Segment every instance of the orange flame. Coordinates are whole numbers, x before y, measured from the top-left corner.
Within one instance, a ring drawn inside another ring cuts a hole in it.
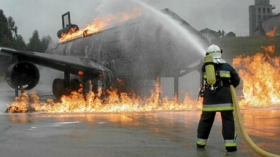
[[[55,112],[72,112],[70,113],[77,112],[139,112],[152,111],[175,110],[194,110],[201,109],[202,100],[192,100],[186,93],[186,97],[182,103],[179,103],[170,99],[166,97],[161,100],[159,97],[161,92],[159,82],[157,82],[156,87],[156,91],[151,91],[151,96],[147,98],[142,99],[134,94],[122,93],[118,96],[118,91],[112,89],[108,91],[109,95],[105,100],[101,100],[95,96],[94,92],[89,92],[86,96],[86,100],[81,92],[73,92],[68,96],[63,95],[60,102],[56,102],[52,99],[48,99],[47,102],[40,102],[39,98],[35,92],[32,92],[30,96],[33,102],[30,104],[29,100],[29,96],[26,94],[22,95],[20,100],[13,103],[7,108],[8,112],[28,112],[31,108],[36,111]],[[20,107],[21,111],[18,111]]]
[[[246,106],[256,107],[272,105],[276,104],[280,104],[280,85],[278,82],[280,70],[279,71],[280,62],[280,58],[271,56],[275,51],[275,45],[271,45],[267,46],[262,46],[262,52],[259,52],[253,56],[239,56],[233,59],[233,65],[240,68],[239,73],[243,81],[243,92],[244,98],[240,102],[240,107],[248,107]],[[273,27],[275,28],[265,34],[269,37],[274,37],[276,32],[277,27]]]
[[[84,72],[82,71],[78,71],[78,76],[83,76],[84,74]]]
[[[275,48],[274,44],[270,46],[263,46],[263,52],[260,52],[253,56],[239,56],[233,59],[233,64],[236,68],[242,66],[242,69],[239,70],[239,74],[242,79],[243,83],[243,91],[244,99],[240,101],[240,106],[244,107],[251,106],[253,107],[266,106],[273,104],[280,104],[280,95],[279,91],[280,89],[280,85],[278,82],[280,70],[279,68],[280,62],[279,56],[274,58],[269,55],[274,53]]]
[[[24,91],[21,95],[21,97],[15,97],[15,102],[11,105],[8,106],[7,111],[8,112],[14,113],[18,113],[27,112],[29,109],[29,97],[27,93],[25,92]]]
[[[267,32],[266,31],[266,36],[270,38],[271,38],[275,37],[276,31],[278,27],[276,25],[273,29]]]
[[[66,33],[62,33],[61,37],[59,40],[60,43],[75,39],[81,37],[96,33],[101,31],[108,27],[110,25],[125,21],[129,19],[133,18],[139,15],[140,14],[140,10],[139,8],[135,8],[132,13],[124,13],[121,15],[109,15],[105,17],[101,18],[97,18],[93,20],[93,23],[89,24],[84,28],[77,31],[78,30],[71,29],[69,33],[65,34]]]
[[[151,91],[151,96],[143,99],[133,94],[125,93],[121,93],[119,97],[118,90],[108,90],[109,96],[104,100],[98,99],[92,91],[87,94],[85,99],[81,89],[77,92],[73,92],[68,96],[63,95],[61,101],[62,102],[56,102],[52,99],[48,99],[47,102],[40,102],[39,98],[35,92],[32,92],[30,98],[26,92],[22,93],[21,97],[16,97],[15,102],[8,106],[7,112],[27,112],[32,109],[36,111],[55,112],[139,112],[152,111],[175,110],[194,110],[201,109],[202,105],[202,97],[197,101],[189,97],[188,93],[186,93],[184,101],[180,103],[176,100],[176,96],[173,101],[167,97],[160,99],[161,90],[159,77],[157,78],[157,82],[155,86],[155,91]],[[280,70],[280,57],[271,57],[275,52],[275,45],[271,45],[269,46],[263,46],[262,51],[252,56],[248,56],[242,55],[238,56],[233,59],[233,66],[239,69],[239,74],[242,80],[243,86],[243,93],[244,97],[239,103],[241,108],[266,106],[276,104],[280,104],[280,85],[278,82]],[[118,78],[119,85],[124,85],[124,81]],[[29,103],[31,97],[33,103]]]

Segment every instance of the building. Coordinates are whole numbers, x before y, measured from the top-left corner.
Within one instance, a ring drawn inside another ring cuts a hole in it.
[[[273,6],[270,4],[270,0],[255,0],[255,5],[253,5],[249,6],[249,28],[250,36],[255,36],[254,33],[256,29],[262,21],[272,16],[273,14],[272,10],[275,9],[275,6]]]
[[[274,35],[280,35],[280,13],[275,15],[274,15],[266,19],[259,23],[259,24],[255,30],[254,29],[253,35],[256,36],[263,36],[267,34],[269,32],[273,31],[274,33]]]

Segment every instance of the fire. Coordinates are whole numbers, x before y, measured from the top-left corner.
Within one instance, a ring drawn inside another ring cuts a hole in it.
[[[8,106],[7,111],[8,112],[12,111],[13,113],[17,113],[26,112],[30,109],[28,103],[29,105],[29,97],[27,93],[25,92],[24,91],[21,95],[21,97],[15,97],[15,101],[12,105]]]
[[[7,112],[27,112],[31,110],[37,111],[50,112],[60,113],[65,112],[75,113],[80,112],[140,112],[155,111],[178,110],[194,110],[201,109],[202,100],[192,100],[186,93],[186,97],[182,103],[178,103],[166,97],[161,100],[159,98],[160,92],[158,82],[155,88],[159,88],[156,91],[152,90],[150,97],[142,99],[134,94],[122,93],[119,95],[117,90],[112,89],[108,91],[109,95],[105,100],[101,100],[95,97],[95,95],[93,92],[89,92],[85,99],[82,92],[72,92],[69,96],[63,95],[60,102],[56,102],[52,99],[48,99],[47,102],[40,102],[39,98],[36,92],[31,92],[30,96],[26,94],[16,98],[17,101],[13,103],[8,107]]]
[[[21,97],[16,97],[15,102],[8,106],[7,112],[27,112],[31,110],[38,111],[62,113],[60,112],[71,112],[69,113],[78,112],[136,112],[159,111],[163,111],[170,110],[174,111],[179,110],[197,110],[202,108],[202,97],[198,100],[192,99],[186,92],[185,95],[184,101],[180,103],[175,96],[173,100],[167,97],[161,99],[161,94],[160,79],[158,78],[155,86],[155,90],[152,90],[149,98],[141,98],[134,94],[126,93],[120,93],[115,89],[108,90],[109,96],[104,100],[97,99],[93,92],[89,92],[85,98],[81,89],[76,92],[72,92],[69,96],[63,95],[60,102],[56,102],[52,99],[48,99],[47,102],[41,102],[36,92],[31,92],[30,97],[26,92],[22,92]],[[252,107],[260,107],[277,104],[280,104],[280,83],[278,83],[280,72],[280,58],[271,56],[275,53],[276,48],[274,44],[267,46],[263,46],[261,51],[252,56],[241,55],[234,58],[233,61],[233,66],[237,68],[242,81],[243,93],[244,98],[238,101],[241,108]],[[119,87],[123,86],[124,84],[123,80],[118,79]],[[83,72],[78,74],[83,75]],[[274,29],[272,32],[276,32]]]
[[[270,38],[275,37],[276,31],[278,27],[276,25],[273,29],[267,32],[266,31],[266,36]]]
[[[239,74],[242,79],[243,83],[243,92],[244,98],[240,102],[240,107],[245,107],[249,106],[254,107],[266,106],[274,104],[280,104],[280,84],[278,83],[280,70],[279,68],[280,62],[280,57],[270,57],[275,51],[275,45],[270,46],[263,46],[262,49],[263,51],[258,53],[253,56],[239,56],[233,59],[233,65],[236,67],[240,67]]]
[[[243,84],[243,91],[244,99],[240,100],[239,104],[241,108],[248,107],[259,107],[280,104],[280,84],[278,83],[280,70],[279,68],[280,64],[280,58],[272,56],[276,51],[275,45],[270,45],[268,46],[262,46],[262,51],[257,53],[252,56],[246,56],[242,55],[237,57],[233,59],[233,66],[239,68],[239,74],[242,80]],[[277,27],[274,27],[272,30],[266,33],[267,37],[271,38],[276,36],[275,35]]]
[[[91,24],[89,24],[84,28],[77,31],[78,30],[75,30],[71,29],[69,33],[65,34],[64,32],[59,40],[60,43],[63,42],[75,39],[81,37],[96,33],[101,31],[108,27],[110,25],[125,21],[137,16],[140,14],[140,10],[139,8],[135,8],[132,13],[125,13],[118,15],[109,15],[105,17],[101,18],[95,18]]]

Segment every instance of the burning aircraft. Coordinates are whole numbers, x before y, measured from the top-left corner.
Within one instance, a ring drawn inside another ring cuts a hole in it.
[[[38,84],[40,77],[40,73],[36,65],[44,66],[64,72],[64,78],[54,78],[53,85],[53,94],[58,98],[70,91],[74,90],[78,90],[81,83],[83,86],[83,93],[87,93],[92,90],[96,90],[98,77],[102,74],[103,78],[104,92],[112,86],[118,87],[118,91],[124,91],[128,93],[135,93],[141,96],[143,84],[143,80],[155,80],[161,77],[174,77],[174,83],[175,95],[178,94],[178,78],[192,71],[197,70],[199,61],[202,59],[202,55],[194,44],[199,43],[204,50],[209,44],[208,40],[189,24],[169,9],[163,9],[161,18],[139,11],[133,12],[133,16],[127,16],[110,25],[101,20],[96,20],[93,26],[81,29],[76,25],[71,23],[70,12],[62,15],[62,23],[63,27],[57,34],[61,41],[55,46],[48,49],[46,53],[30,52],[0,47],[1,54],[9,55],[13,57],[14,62],[8,69],[5,77],[8,84],[16,91],[16,96],[18,90],[29,90],[33,88]],[[185,32],[192,37],[193,43],[184,35]],[[119,86],[119,80],[125,82],[125,86]]]

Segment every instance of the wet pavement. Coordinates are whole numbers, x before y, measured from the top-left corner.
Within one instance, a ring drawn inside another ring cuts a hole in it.
[[[175,112],[159,112],[137,113],[82,113],[68,114],[30,113],[12,114],[2,113],[0,116],[0,146],[1,156],[7,157],[20,156],[46,156],[59,157],[63,156],[74,157],[80,156],[113,157],[172,157],[181,157],[185,156],[194,157],[205,157],[234,156],[251,157],[258,156],[247,146],[240,133],[237,140],[238,146],[238,152],[228,153],[225,150],[221,133],[221,123],[220,114],[217,114],[206,149],[197,149],[195,144],[197,123],[200,115],[200,111],[177,111]],[[278,135],[279,133],[280,107],[274,107],[272,108],[243,110],[245,124],[249,134],[258,146],[272,153],[280,154],[279,145],[280,139]]]
[[[39,112],[29,113],[10,114],[2,112],[0,115],[0,147],[1,157],[27,157],[31,156],[38,157],[42,156],[59,157],[79,157],[77,156],[93,157],[193,157],[259,157],[259,155],[253,152],[247,145],[238,129],[238,136],[237,140],[238,148],[237,152],[227,153],[224,147],[221,130],[221,118],[218,112],[207,144],[206,149],[197,149],[195,144],[196,140],[196,131],[200,115],[200,111],[163,111],[161,112],[129,113],[75,113],[71,114],[61,113],[43,113]],[[245,126],[251,138],[258,146],[271,153],[280,154],[279,144],[280,140],[279,134],[280,128],[280,106],[269,106],[271,107],[255,108],[241,110]],[[1,87],[0,96],[1,101],[5,96],[7,103],[12,96],[13,91],[7,90],[7,93],[2,93]],[[41,91],[43,95],[48,93]],[[9,95],[8,98],[5,94]]]

